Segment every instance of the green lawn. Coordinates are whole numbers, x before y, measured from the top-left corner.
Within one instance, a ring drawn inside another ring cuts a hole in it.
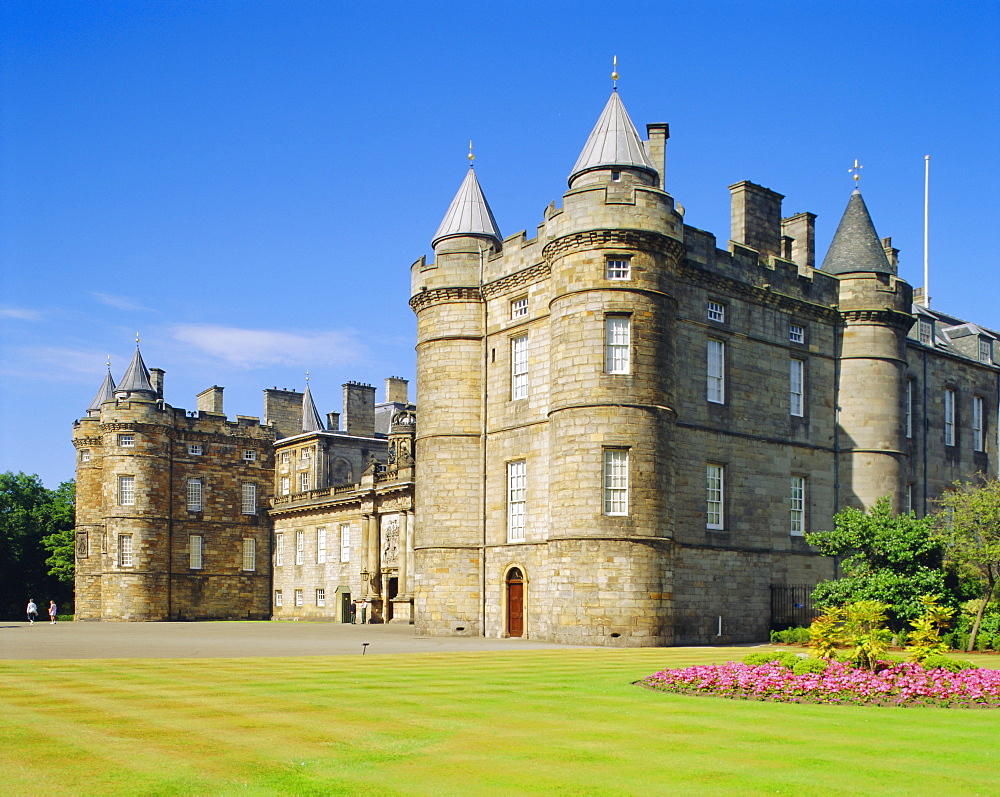
[[[740,649],[564,650],[325,658],[0,662],[3,708],[0,712],[1,786],[6,794],[97,793],[218,793],[491,794],[531,792],[566,794],[734,793],[1000,793],[1000,712],[980,710],[902,709],[756,703],[664,694],[636,688],[631,682],[663,667],[740,658]]]

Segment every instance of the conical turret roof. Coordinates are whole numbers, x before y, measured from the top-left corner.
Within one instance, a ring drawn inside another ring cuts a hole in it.
[[[843,274],[857,272],[869,272],[895,274],[895,270],[888,260],[860,191],[856,188],[852,194],[820,269],[831,274]]]
[[[314,402],[308,382],[303,395],[302,406],[303,413],[302,428],[303,432],[323,431],[323,422]]]
[[[569,178],[570,185],[578,175],[594,169],[616,167],[641,169],[656,175],[657,171],[647,154],[644,145],[621,100],[617,91],[614,90],[580,154]]]
[[[137,345],[133,358],[116,389],[116,393],[129,392],[143,392],[155,393],[150,381],[150,374],[144,363]]]
[[[484,196],[475,174],[474,170],[471,166],[466,176],[450,205],[432,241],[433,248],[443,239],[459,236],[482,236],[492,239],[499,244],[501,240],[499,229],[491,210]]]
[[[91,403],[87,408],[88,412],[93,411],[99,411],[103,403],[114,400],[115,383],[109,369],[98,392]]]

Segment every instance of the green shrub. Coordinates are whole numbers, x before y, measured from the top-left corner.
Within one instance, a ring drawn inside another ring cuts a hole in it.
[[[806,645],[809,641],[809,628],[798,627],[779,631],[770,631],[770,641],[775,644]]]
[[[817,658],[808,658],[797,661],[792,668],[793,673],[797,675],[808,673],[823,673],[828,668],[829,664],[828,660]]]
[[[944,669],[950,672],[959,672],[963,670],[974,669],[978,668],[971,661],[955,659],[939,654],[932,654],[923,660],[921,663],[924,668],[928,670],[933,669]]]
[[[743,663],[751,666],[758,666],[775,662],[787,668],[792,669],[801,660],[799,656],[789,651],[765,652],[759,651],[746,655],[743,660]]]
[[[947,645],[951,649],[955,649],[957,641],[957,636],[958,636],[956,632],[950,632],[942,635],[942,642]]]
[[[976,638],[975,649],[980,652],[988,650],[990,648],[992,640],[991,635],[987,633],[979,633]]]

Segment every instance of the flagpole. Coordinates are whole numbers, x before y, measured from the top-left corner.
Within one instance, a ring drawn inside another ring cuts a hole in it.
[[[924,253],[924,260],[923,265],[924,269],[923,282],[924,287],[923,298],[923,307],[929,308],[930,297],[929,288],[929,248],[928,244],[929,212],[929,169],[930,155],[925,155],[924,216],[924,235],[923,239]]]

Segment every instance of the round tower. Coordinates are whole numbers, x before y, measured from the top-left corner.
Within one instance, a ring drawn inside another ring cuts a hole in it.
[[[555,641],[633,646],[672,643],[671,548],[673,515],[671,449],[675,416],[673,354],[676,302],[672,295],[672,277],[683,254],[682,221],[670,196],[658,187],[659,176],[616,92],[610,98],[572,172],[562,210],[547,222],[544,256],[551,269],[549,457],[549,576],[551,595],[558,595],[560,610],[552,617],[549,637]]]
[[[838,388],[839,446],[838,473],[840,505],[868,509],[880,498],[889,495],[897,512],[903,501],[905,414],[903,401],[906,364],[905,337],[912,323],[912,288],[897,276],[878,237],[860,191],[855,188],[821,268],[839,278],[839,308],[841,319]]]
[[[482,261],[500,248],[501,240],[497,225],[471,167],[432,241],[435,262],[418,261],[412,268],[412,296],[410,303],[417,317],[417,404],[422,418],[415,437],[415,461],[420,475],[415,481],[414,567],[412,580],[414,621],[418,633],[482,635],[483,475],[483,436],[484,316],[480,286]]]
[[[170,439],[156,391],[151,383],[138,348],[121,383],[114,389],[114,400],[100,405],[100,429],[104,454],[102,464],[104,536],[101,587],[101,619],[158,621],[169,618],[170,498],[173,494],[169,465]]]

